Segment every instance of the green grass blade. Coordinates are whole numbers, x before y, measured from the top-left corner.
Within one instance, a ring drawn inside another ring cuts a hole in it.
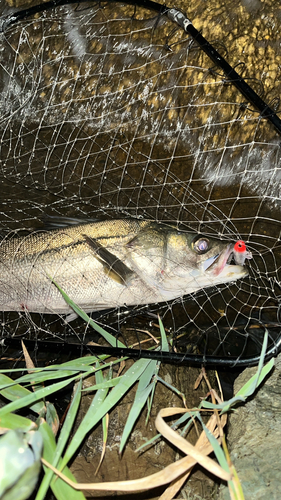
[[[172,424],[171,428],[176,430],[179,426],[187,421],[186,425],[186,429],[187,428],[194,424],[193,423],[193,418],[191,417],[197,418],[195,417],[199,415],[198,409],[193,411],[187,412],[182,415],[177,421]],[[142,450],[146,447],[152,444],[154,444],[157,439],[161,437],[161,434],[159,433],[146,442],[137,449],[136,452],[138,452]],[[185,430],[184,428],[183,433],[183,435]]]
[[[246,399],[253,394],[253,393],[272,369],[274,365],[274,359],[272,358],[263,368],[258,378],[257,375],[259,374],[257,373],[247,381],[244,385],[233,398],[220,404],[214,404],[207,401],[202,401],[200,407],[211,409],[215,409],[222,410],[221,413],[227,412],[233,406],[238,402],[245,402]]]
[[[99,393],[102,394],[103,401],[108,392],[108,390],[110,386],[106,385],[111,381],[110,377],[112,376],[112,367],[110,367],[110,369],[107,375],[103,376],[103,374],[101,371],[97,371],[95,375],[97,385],[102,386],[98,391],[97,394],[101,391],[103,391]],[[97,361],[97,367],[99,367],[99,363]]]
[[[7,390],[4,387],[8,388],[16,385],[17,384],[24,384],[28,385],[28,384],[33,386],[51,380],[56,380],[59,378],[63,378],[70,377],[82,371],[77,369],[75,370],[63,370],[57,369],[59,370],[53,371],[32,373],[32,374],[25,375],[19,378],[15,381],[11,381],[11,383],[6,385],[2,384],[0,387],[0,391]]]
[[[144,370],[139,379],[139,382],[134,401],[129,413],[122,435],[119,451],[121,454],[134,425],[148,399],[149,395],[153,389],[155,383],[150,383],[152,378],[158,370],[158,362],[146,360],[146,366]]]
[[[83,371],[87,366],[95,363],[100,360],[103,360],[110,357],[109,355],[100,355],[98,356],[86,356],[78,358],[74,360],[71,360],[61,364],[50,365],[46,367],[36,367],[33,369],[33,373],[50,370],[57,369],[71,369]],[[15,368],[13,369],[2,369],[0,373],[15,373],[19,372],[28,371],[28,368]]]
[[[260,358],[257,372],[243,387],[240,391],[238,391],[237,395],[241,395],[245,397],[251,396],[272,368],[274,364],[274,357],[264,367],[264,359],[266,351],[268,340],[268,330],[266,329]]]
[[[153,382],[153,386],[150,394],[149,395],[147,402],[147,414],[145,422],[145,425],[147,425],[151,412],[153,400],[157,383],[157,375],[156,373],[155,375],[152,382]],[[157,373],[158,373],[160,367],[160,363],[159,362],[157,369]]]
[[[102,451],[98,467],[97,466],[96,472],[96,474],[102,462],[104,455],[105,452],[108,435],[108,428],[107,421],[108,423],[107,415],[107,413],[102,419],[102,424],[103,444],[103,451]],[[112,367],[111,367],[109,371],[105,377],[104,378],[104,383],[109,382],[112,380],[112,372],[113,374]],[[98,372],[96,376],[97,383],[101,381],[103,377],[103,373],[102,372]],[[105,388],[107,389],[106,394],[108,393],[109,388]],[[102,383],[97,384],[102,386]]]
[[[186,399],[184,394],[175,387],[167,382],[163,379],[161,377],[157,376],[157,381],[161,382],[161,383],[167,387],[181,398],[185,405],[186,402]]]
[[[0,409],[0,414],[1,416],[7,413],[14,411],[14,406],[16,410],[20,408],[17,407],[17,402],[21,401],[26,398],[30,397],[30,401],[35,393],[30,391],[27,389],[16,383],[11,379],[5,375],[0,373],[0,384],[6,386],[7,388],[0,391],[1,395],[7,399],[13,402],[6,405]],[[34,400],[30,404],[30,409],[36,413],[40,413],[44,408],[44,402],[41,401],[34,404],[32,403],[39,400],[43,398],[32,399]]]
[[[268,338],[268,331],[266,328],[265,332],[261,354],[257,371],[255,375],[249,379],[233,398],[220,404],[214,404],[207,401],[202,401],[200,407],[211,409],[218,409],[222,410],[221,413],[225,413],[234,405],[238,402],[243,402],[254,393],[256,389],[262,382],[274,366],[274,357],[264,366],[263,365],[267,346]]]
[[[229,467],[224,453],[218,441],[212,433],[205,425],[200,415],[198,417],[204,430],[207,437],[214,450],[214,452],[218,461],[221,466],[226,472],[230,473]]]
[[[26,389],[22,388],[25,391],[20,391],[20,394],[17,399],[6,405],[0,409],[0,417],[5,414],[21,409],[19,408],[27,407],[34,408],[34,403],[43,399],[49,396],[49,395],[62,389],[78,378],[80,376],[75,376],[65,381],[59,382],[43,388],[38,390],[35,392],[31,392]]]
[[[145,359],[145,366],[143,372],[139,378],[139,382],[137,392],[140,391],[144,390],[150,383],[152,378],[158,373],[158,368],[159,362],[157,361]]]
[[[79,316],[105,339],[109,344],[115,347],[119,347],[126,348],[126,346],[105,330],[96,323],[76,304],[69,297],[52,278],[50,278],[55,285],[61,293],[63,297],[69,306],[73,309],[75,313]]]
[[[96,384],[92,386],[86,388],[82,390],[82,392],[93,391],[95,391],[99,389],[103,389],[110,388],[115,386],[122,380],[122,376],[118,377],[116,377],[110,380],[106,380],[99,384]]]
[[[51,482],[51,488],[57,500],[85,500],[85,497],[82,492],[75,490],[61,479],[56,477],[55,476]],[[43,450],[43,456],[49,463],[53,462],[56,451],[56,444],[53,433],[50,428],[46,422],[39,426],[39,431],[43,438],[44,445]],[[76,482],[74,477],[68,468],[64,468],[64,474],[69,478]],[[48,468],[44,466],[45,473],[48,473]],[[38,500],[38,492],[35,500]],[[60,460],[57,466],[60,467]]]
[[[136,452],[140,452],[141,451],[146,447],[152,445],[154,445],[157,440],[163,436],[159,433],[157,434],[149,440],[147,441],[138,448],[137,447]]]
[[[75,390],[70,407],[67,413],[67,415],[59,436],[56,453],[56,457],[60,456],[64,449],[66,445],[70,435],[73,426],[77,415],[81,400],[82,379],[80,379]]]
[[[121,358],[113,360],[108,361],[107,363],[105,362],[97,367],[97,364],[94,368],[93,366],[86,368],[84,366],[83,370],[80,365],[75,366],[75,368],[74,373],[79,372],[83,372],[83,377],[93,374],[94,374],[98,371],[102,371],[116,364],[119,364],[121,360],[125,360],[124,361],[128,359],[127,357],[122,356]],[[99,358],[95,360],[95,364],[100,361],[106,358],[110,358],[111,357],[107,355],[106,357],[104,356],[99,356]],[[60,368],[59,364],[57,368],[58,369],[58,373],[57,377],[59,378]]]
[[[94,364],[97,362],[101,360],[103,360],[109,357],[109,355],[100,355],[97,357],[93,355],[94,356],[86,356],[78,358],[74,359],[76,360],[71,360],[61,364],[62,365],[58,365],[57,366],[61,367],[68,367],[72,366],[73,363],[77,364],[79,366],[83,366],[88,367],[86,366]],[[52,365],[55,366],[56,365]]]
[[[166,334],[164,327],[159,315],[158,314],[158,319],[159,323],[161,338],[161,349],[166,352],[170,351],[169,350],[169,345]]]
[[[219,463],[222,468],[223,469],[230,474],[231,474],[227,460],[223,450],[222,449],[218,441],[212,433],[204,424],[204,423],[199,415],[199,417],[200,421],[207,437],[214,450],[215,455]],[[235,491],[235,489],[233,481],[232,480],[228,482],[228,483],[232,489],[232,491]]]
[[[124,428],[120,444],[119,452],[122,453],[123,450],[129,436],[136,421],[140,414],[142,409],[146,403],[149,396],[153,388],[154,383],[152,383],[141,391],[137,392],[133,405],[131,409]]]
[[[65,420],[59,436],[58,442],[55,448],[52,453],[53,457],[51,463],[55,467],[57,467],[63,451],[69,438],[80,404],[81,398],[82,379],[80,379],[78,383],[69,409]],[[37,493],[36,500],[44,500],[46,494],[54,474],[49,468],[45,473],[45,475],[40,485],[39,489]]]
[[[122,380],[115,386],[102,403],[94,404],[96,396],[93,401],[93,406],[91,405],[69,446],[63,459],[63,466],[65,466],[77,450],[86,435],[104,416],[107,413],[118,403],[139,378],[147,366],[147,360],[141,359],[132,365],[122,377]]]
[[[45,402],[46,406],[45,419],[47,423],[51,428],[53,430],[54,434],[56,434],[58,429],[59,429],[59,418],[56,409],[54,405],[48,401]]]
[[[175,428],[180,426],[185,423],[193,422],[193,419],[197,417],[201,413],[196,409],[192,410],[190,410],[187,412],[182,414],[172,426],[172,428]]]
[[[95,422],[95,417],[100,409],[106,397],[108,392],[108,387],[99,389],[96,393],[88,410],[71,441],[67,449],[64,457],[62,461],[62,468],[66,465],[80,446],[83,440],[87,434],[103,417],[108,411],[105,411]],[[97,370],[95,374],[96,380],[99,385],[103,383],[103,379],[102,372]],[[99,367],[98,362],[96,367]]]
[[[7,414],[2,416],[1,419],[0,423],[1,429],[12,429],[10,430],[20,429],[26,432],[37,429],[37,427],[36,423],[29,419],[25,417],[15,414],[11,413],[7,413]]]

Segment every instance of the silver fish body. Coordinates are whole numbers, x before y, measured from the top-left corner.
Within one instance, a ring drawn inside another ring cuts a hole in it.
[[[234,244],[206,237],[197,233],[180,231],[175,227],[146,220],[119,219],[80,224],[44,232],[36,232],[2,241],[0,248],[0,311],[25,311],[43,313],[70,314],[72,310],[65,301],[52,279],[86,312],[127,305],[128,306],[155,303],[174,299],[207,287],[236,280],[248,274],[244,266],[228,264],[233,254]]]

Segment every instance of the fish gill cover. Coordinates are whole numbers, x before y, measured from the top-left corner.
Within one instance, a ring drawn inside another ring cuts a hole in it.
[[[230,283],[221,283],[169,301],[95,312],[92,317],[128,345],[137,345],[148,331],[159,337],[157,314],[161,316],[173,348],[197,357],[200,363],[212,355],[223,362],[250,363],[258,359],[265,330],[269,332],[269,351],[276,354],[280,341],[280,120],[278,116],[281,59],[278,38],[281,21],[275,1],[245,1],[220,3],[216,0],[187,2],[181,1],[172,9],[150,1],[124,2],[48,2],[36,8],[36,3],[1,1],[0,68],[0,217],[3,248],[9,238],[44,228],[45,221],[62,218],[61,228],[71,222],[131,218],[138,221],[150,220],[218,239],[226,244],[238,242],[233,255],[244,264],[241,248],[254,256],[245,263],[249,275]],[[23,303],[21,312],[1,312],[1,338],[17,337],[39,341],[61,339],[83,345],[92,338],[92,331],[80,320],[65,322],[63,317],[30,312]]]

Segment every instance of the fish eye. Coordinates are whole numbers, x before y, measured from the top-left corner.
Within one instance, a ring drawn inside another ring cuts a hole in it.
[[[197,236],[192,242],[192,247],[198,254],[202,254],[206,253],[209,249],[209,241],[208,239],[201,236]]]

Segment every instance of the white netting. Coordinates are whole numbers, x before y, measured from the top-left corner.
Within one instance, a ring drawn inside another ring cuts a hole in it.
[[[177,300],[175,304],[158,305],[118,314],[100,314],[99,321],[124,334],[124,325],[137,329],[147,327],[152,319],[145,312],[162,314],[164,323],[173,335],[184,334],[184,342],[192,351],[195,343],[200,351],[225,356],[255,355],[259,351],[265,326],[275,340],[279,336],[280,259],[280,136],[224,77],[192,39],[167,18],[143,8],[119,3],[84,3],[54,8],[10,26],[0,36],[0,134],[1,224],[2,232],[39,227],[43,215],[95,218],[130,216],[170,222],[227,239],[243,238],[255,257],[249,264],[251,277]],[[279,95],[279,71],[280,57],[277,53],[277,32],[273,1],[266,4],[243,2],[235,6],[230,0],[218,9],[215,2],[196,2],[188,8],[188,15],[233,65],[245,60],[245,67],[237,68],[249,82],[269,102]],[[42,331],[58,335],[58,323],[48,316],[3,313],[2,326],[3,336]],[[66,325],[65,330],[84,340],[84,325]],[[4,15],[14,11],[5,7]]]

